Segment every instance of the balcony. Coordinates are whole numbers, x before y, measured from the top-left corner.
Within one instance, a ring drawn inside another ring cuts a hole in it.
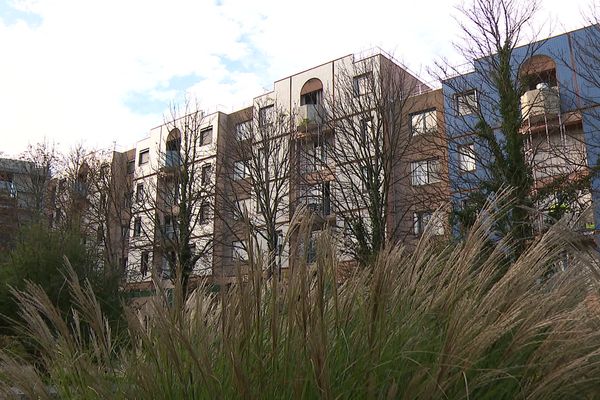
[[[298,110],[297,124],[297,128],[301,130],[308,130],[313,128],[322,124],[323,107],[319,104],[306,104],[300,106]]]
[[[521,98],[521,110],[523,118],[531,120],[539,119],[550,116],[557,116],[560,112],[560,105],[558,89],[557,87],[551,87],[541,84],[535,89],[525,92]]]
[[[176,168],[180,166],[181,166],[181,157],[179,151],[173,151],[167,150],[165,153],[165,168]]]

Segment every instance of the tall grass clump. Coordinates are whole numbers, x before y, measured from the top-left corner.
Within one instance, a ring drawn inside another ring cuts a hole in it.
[[[31,398],[53,398],[92,399],[258,399],[281,398],[523,399],[600,399],[600,308],[598,262],[595,253],[581,244],[583,240],[560,224],[535,241],[517,258],[509,256],[514,245],[509,238],[492,241],[495,212],[492,206],[482,214],[464,241],[441,246],[427,234],[411,253],[400,246],[386,250],[370,266],[356,270],[342,281],[332,239],[322,238],[315,265],[296,265],[283,280],[264,278],[262,257],[255,253],[247,280],[212,294],[199,288],[191,295],[183,309],[174,309],[169,293],[158,291],[151,301],[151,311],[143,318],[130,313],[127,344],[117,346],[90,286],[81,286],[72,271],[69,276],[73,305],[70,315],[62,315],[35,284],[15,293],[24,322],[20,333],[39,350],[39,362],[31,366],[7,352],[0,355],[1,390],[8,397],[18,388]]]

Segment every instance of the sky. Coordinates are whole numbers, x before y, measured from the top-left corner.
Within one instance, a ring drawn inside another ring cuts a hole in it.
[[[196,99],[203,110],[231,112],[251,104],[253,98],[272,89],[274,81],[342,56],[379,46],[419,75],[427,76],[427,67],[443,57],[458,65],[463,62],[452,46],[452,40],[459,40],[457,0],[374,0],[364,3],[335,0],[306,0],[292,2],[281,0],[0,0],[0,155],[15,158],[30,144],[45,141],[56,144],[63,151],[80,144],[90,149],[101,148],[128,149],[163,122],[171,104],[183,102],[186,97]],[[542,7],[535,23],[547,37],[584,26],[584,16],[593,0],[540,0]]]

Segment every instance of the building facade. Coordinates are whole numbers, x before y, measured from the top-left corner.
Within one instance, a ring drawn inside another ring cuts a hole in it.
[[[233,282],[238,273],[247,274],[248,257],[261,258],[265,273],[280,275],[295,264],[312,264],[316,258],[316,244],[322,234],[334,232],[341,261],[350,264],[376,251],[389,241],[412,242],[419,237],[430,220],[435,219],[439,236],[447,232],[445,218],[433,218],[434,212],[448,200],[445,139],[443,128],[442,91],[430,88],[404,67],[382,52],[370,54],[351,55],[326,63],[275,82],[273,90],[255,98],[252,106],[227,114],[219,112],[208,115],[196,112],[174,115],[172,121],[155,128],[129,152],[127,164],[133,190],[127,261],[127,280],[132,287],[142,288],[151,285],[152,277],[171,278],[180,261],[182,237],[193,255],[193,276],[209,277],[216,283]],[[193,190],[186,190],[173,176],[181,176],[181,170],[193,171]],[[185,207],[192,215],[181,215]]]
[[[579,230],[592,234],[597,234],[595,220],[599,217],[598,198],[598,177],[596,172],[600,147],[598,89],[585,77],[597,60],[585,60],[581,47],[586,35],[596,31],[597,27],[589,27],[515,48],[511,60],[511,75],[520,96],[520,111],[518,131],[522,139],[526,164],[530,169],[531,178],[530,205],[534,228],[533,234],[541,232],[559,219],[564,218]],[[507,139],[503,132],[503,120],[500,116],[501,107],[498,84],[492,78],[497,67],[497,56],[487,56],[473,61],[473,71],[452,77],[443,82],[445,118],[449,152],[449,177],[454,209],[467,209],[474,196],[486,182],[496,179],[493,173],[496,151],[508,152]],[[488,125],[493,133],[493,140],[486,139],[480,134],[482,123]]]
[[[388,242],[414,246],[428,226],[431,236],[448,236],[456,225],[448,216],[469,206],[470,198],[490,176],[495,151],[477,132],[484,120],[499,144],[504,143],[497,91],[490,77],[490,56],[474,60],[472,71],[444,79],[441,89],[432,88],[384,53],[345,56],[274,82],[273,90],[254,98],[252,106],[230,113],[182,112],[154,130],[127,153],[126,161],[130,186],[131,210],[127,244],[123,250],[129,287],[148,288],[155,277],[168,281],[182,265],[182,257],[192,262],[192,279],[207,277],[216,283],[228,283],[248,273],[248,258],[259,259],[265,274],[282,276],[295,265],[307,265],[316,261],[319,237],[332,234],[341,264],[365,262]],[[600,151],[597,91],[580,75],[587,67],[577,55],[578,36],[587,33],[585,28],[514,49],[512,73],[519,86],[519,135],[531,177],[531,213],[537,233],[561,217],[569,217],[577,229],[596,234],[598,179],[594,173]]]

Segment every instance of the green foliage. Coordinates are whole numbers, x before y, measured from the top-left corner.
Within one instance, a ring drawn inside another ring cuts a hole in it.
[[[103,304],[105,311],[112,321],[118,319],[121,311],[118,293],[119,275],[111,273],[111,269],[103,267],[96,253],[88,249],[82,242],[81,236],[76,231],[61,231],[49,229],[44,223],[26,225],[20,230],[15,247],[5,258],[0,265],[0,312],[2,316],[2,330],[10,333],[12,329],[12,320],[16,319],[18,309],[14,298],[10,292],[11,288],[23,290],[28,282],[38,284],[43,287],[51,302],[56,305],[61,312],[68,313],[72,305],[70,295],[67,289],[67,280],[64,275],[64,261],[65,257],[69,259],[73,268],[81,280],[89,280],[99,300]]]
[[[316,265],[301,265],[291,270],[284,281],[265,279],[263,259],[253,259],[249,279],[215,293],[199,288],[189,298],[184,308],[173,307],[167,290],[149,298],[143,315],[128,314],[130,347],[118,348],[91,286],[81,284],[74,271],[69,269],[67,290],[73,299],[72,323],[68,322],[40,287],[32,284],[16,294],[24,323],[21,329],[40,349],[39,365],[25,368],[21,360],[0,351],[0,391],[16,385],[32,398],[48,398],[53,387],[61,398],[83,399],[342,398],[507,399],[598,398],[597,388],[600,380],[600,305],[598,301],[598,259],[584,251],[571,252],[576,236],[556,225],[512,262],[500,278],[496,272],[512,243],[505,239],[489,245],[498,207],[492,203],[466,234],[467,240],[443,248],[426,233],[413,254],[399,248],[383,252],[368,268],[360,269],[342,283],[339,279],[337,258],[329,239],[324,237],[319,242]],[[569,270],[547,275],[548,267],[560,263],[568,252]]]

